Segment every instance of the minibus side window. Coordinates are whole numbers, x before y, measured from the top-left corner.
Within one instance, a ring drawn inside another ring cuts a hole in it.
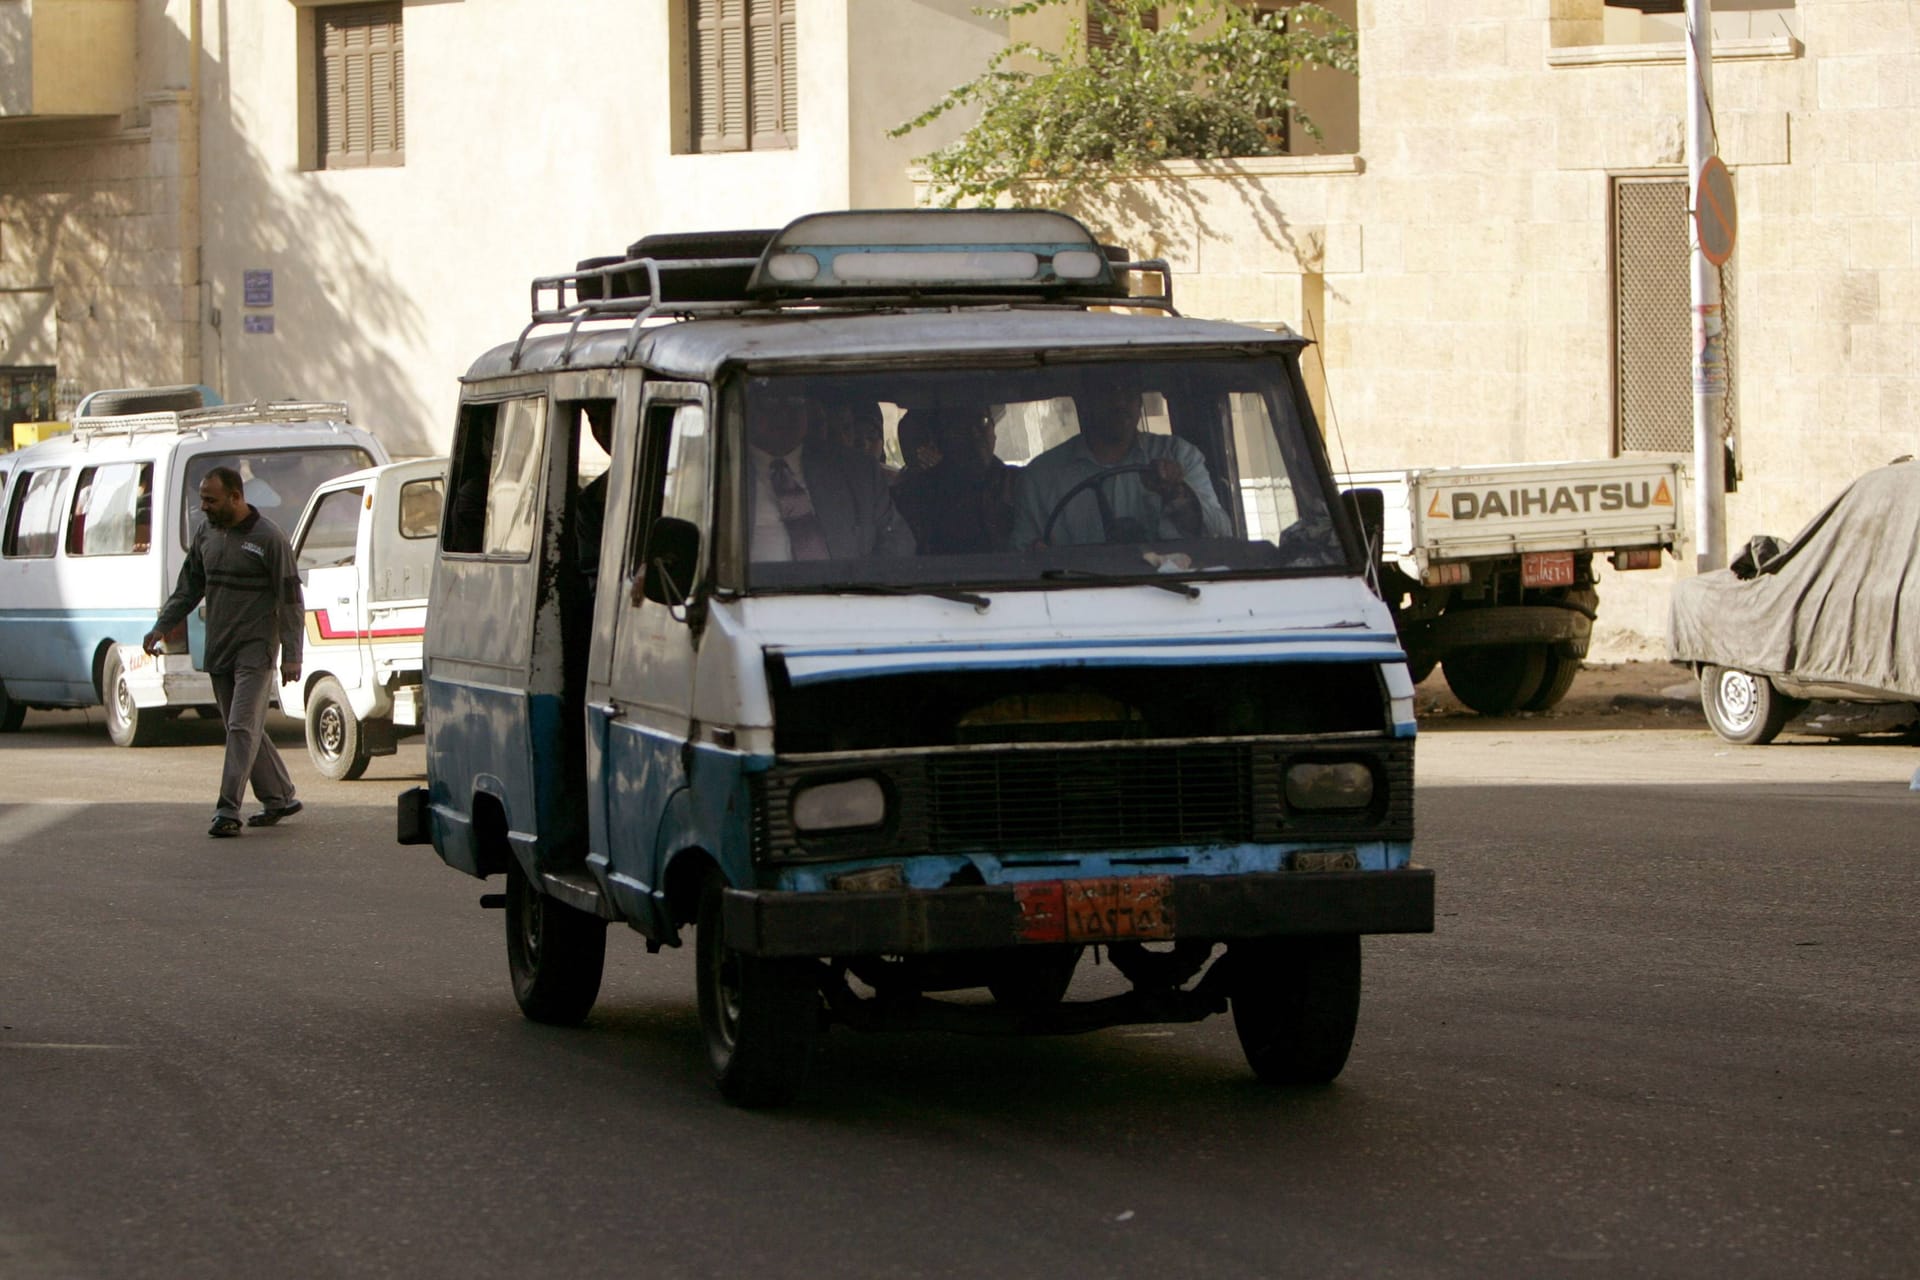
[[[643,433],[638,498],[634,505],[634,521],[629,533],[625,571],[630,579],[640,572],[645,540],[655,520],[668,515],[700,525],[704,523],[708,469],[705,409],[697,404],[657,404],[649,408]]]
[[[463,413],[451,482],[453,493],[442,544],[447,552],[525,559],[530,555],[537,531],[540,502],[539,474],[544,420],[544,400],[524,399],[493,405],[470,405]]]
[[[65,469],[50,468],[23,473],[16,481],[5,528],[4,539],[0,539],[0,554],[21,558],[44,558],[53,556],[59,540],[59,512],[55,505],[57,491]]]
[[[151,518],[152,463],[128,463],[83,468],[79,474],[67,526],[67,554],[78,556],[143,554],[150,548]]]

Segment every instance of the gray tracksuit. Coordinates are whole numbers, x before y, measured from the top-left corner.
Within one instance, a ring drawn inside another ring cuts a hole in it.
[[[285,534],[271,521],[252,508],[247,518],[228,530],[206,523],[199,529],[172,594],[159,611],[157,629],[165,632],[181,621],[204,595],[207,605],[206,670],[222,674],[243,666],[272,667],[277,647],[281,663],[301,660],[304,631],[304,603],[294,557]]]
[[[203,596],[207,602],[206,665],[226,727],[226,749],[215,815],[237,819],[247,785],[270,812],[294,803],[294,784],[264,728],[267,707],[276,686],[275,650],[282,664],[301,660],[305,621],[304,598],[287,536],[271,521],[250,508],[248,516],[232,528],[221,529],[208,522],[198,532],[175,589],[161,609],[156,626],[164,632],[180,622]]]

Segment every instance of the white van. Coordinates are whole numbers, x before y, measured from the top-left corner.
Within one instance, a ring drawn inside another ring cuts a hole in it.
[[[316,489],[291,537],[305,593],[306,629],[302,678],[280,687],[281,710],[304,721],[310,758],[321,775],[338,780],[359,778],[373,756],[394,753],[396,730],[417,730],[422,724],[422,645],[435,543],[440,526],[447,458],[404,461],[342,475]]]
[[[104,706],[110,737],[121,746],[155,742],[164,720],[186,708],[212,708],[216,699],[200,662],[205,625],[198,611],[166,638],[160,657],[145,655],[139,643],[174,586],[200,520],[198,485],[215,466],[231,466],[242,474],[247,501],[284,529],[291,525],[318,484],[335,475],[388,461],[385,449],[366,431],[353,426],[342,403],[272,402],[79,419],[73,432],[17,452],[0,517],[0,731],[18,730],[26,709]]]

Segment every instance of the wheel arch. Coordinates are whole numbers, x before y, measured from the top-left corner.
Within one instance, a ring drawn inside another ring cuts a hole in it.
[[[505,800],[486,786],[486,780],[479,779],[476,784],[470,807],[476,873],[482,877],[505,873],[514,855]],[[532,868],[523,866],[523,870],[532,876]]]
[[[710,873],[717,872],[726,879],[720,860],[703,847],[694,845],[676,851],[666,860],[660,883],[660,891],[670,926],[677,927],[694,923],[698,915],[700,890]]]

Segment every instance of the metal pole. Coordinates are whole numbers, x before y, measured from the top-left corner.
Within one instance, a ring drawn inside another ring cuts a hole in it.
[[[1724,511],[1724,447],[1722,431],[1727,376],[1719,272],[1703,254],[1696,220],[1689,220],[1693,351],[1694,498],[1696,570],[1701,572],[1726,566],[1726,547]],[[1689,92],[1687,118],[1688,200],[1697,199],[1702,167],[1716,150],[1711,113],[1711,0],[1686,0],[1686,64]]]

